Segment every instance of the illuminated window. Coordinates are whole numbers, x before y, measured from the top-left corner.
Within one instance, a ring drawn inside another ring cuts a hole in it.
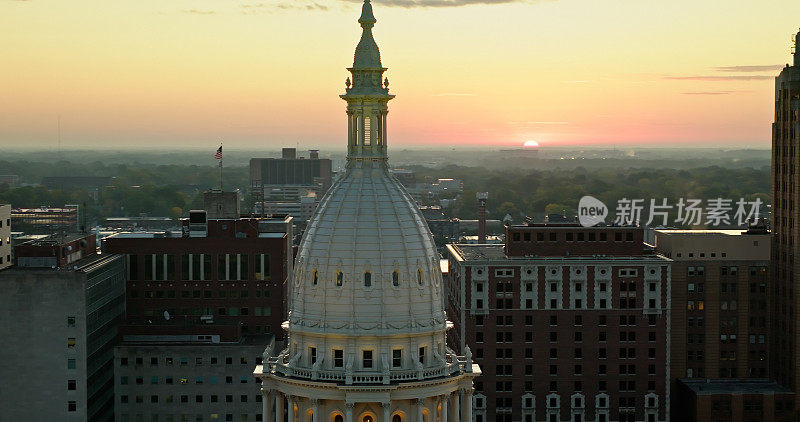
[[[337,271],[336,278],[336,286],[339,287],[343,286],[343,272],[341,271]]]
[[[313,285],[315,285],[315,287],[318,283],[318,273],[316,269],[313,272]]]

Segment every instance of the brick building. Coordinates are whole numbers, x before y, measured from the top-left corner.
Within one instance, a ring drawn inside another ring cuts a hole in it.
[[[168,314],[171,319],[181,319],[191,323],[201,319],[207,323],[233,321],[241,323],[242,334],[276,333],[280,338],[280,325],[284,319],[284,285],[292,267],[292,217],[207,219],[204,211],[191,212],[189,219],[182,219],[182,234],[136,232],[122,233],[104,238],[104,248],[107,252],[125,254],[127,261],[126,318],[129,324],[145,321],[162,320]]]
[[[571,224],[530,224],[506,227],[506,245],[448,245],[449,273],[446,289],[447,312],[455,327],[449,338],[449,345],[457,351],[469,346],[473,357],[483,370],[483,376],[476,381],[475,407],[476,421],[657,421],[669,420],[669,300],[670,260],[657,255],[643,243],[643,229],[634,227],[606,227],[586,228]]]

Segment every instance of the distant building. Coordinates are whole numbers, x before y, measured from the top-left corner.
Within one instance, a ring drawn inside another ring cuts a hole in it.
[[[58,208],[50,207],[28,208],[12,208],[11,213],[11,219],[14,226],[17,230],[21,230],[27,233],[39,233],[50,234],[56,232],[73,232],[79,230],[78,205],[65,205],[64,207]]]
[[[0,270],[7,268],[11,265],[11,247],[12,249],[11,240],[11,206],[6,204],[0,204]]]
[[[3,381],[0,396],[4,420],[112,421],[114,412],[113,391],[113,350],[124,308],[125,278],[125,258],[118,255],[97,255],[87,248],[81,258],[51,269],[50,261],[40,259],[53,251],[65,251],[69,245],[56,243],[56,248],[50,242],[41,244],[42,250],[37,252],[32,244],[15,250],[15,259],[28,265],[0,270],[0,337],[14,343],[0,350],[0,377]],[[91,235],[86,237],[82,240],[88,245],[92,245]],[[55,260],[63,259],[59,253]]]
[[[330,159],[322,159],[318,157],[318,153],[314,153],[314,158],[298,158],[294,148],[284,148],[282,158],[251,158],[250,163],[250,171],[251,187],[260,186],[264,187],[285,185],[320,186],[322,194],[332,185],[332,167]]]
[[[19,185],[19,176],[17,175],[0,175],[0,185],[4,184],[9,186],[10,187],[15,187]]]
[[[454,324],[447,343],[455,350],[471,349],[475,359],[483,369],[483,376],[475,381],[475,414],[478,421],[669,421],[669,382],[669,306],[670,260],[657,255],[642,243],[642,229],[637,227],[604,227],[586,228],[573,224],[530,224],[506,227],[505,245],[448,245],[449,275],[445,285],[447,312]]]
[[[333,179],[332,164],[330,159],[320,159],[317,150],[311,150],[309,158],[297,158],[295,148],[284,148],[282,158],[253,158],[250,162],[250,178],[254,201],[252,212],[257,215],[288,214],[295,218],[303,226],[316,208],[318,202],[331,186]]]
[[[770,366],[774,378],[783,386],[795,391],[800,387],[800,338],[797,334],[800,327],[800,260],[794,258],[800,256],[800,222],[797,215],[798,204],[797,177],[800,170],[800,155],[796,152],[800,141],[800,52],[800,31],[796,36],[793,65],[785,67],[775,81],[775,101],[772,150],[772,280],[773,285],[770,294],[771,325]],[[794,406],[795,412],[800,409],[800,401]]]
[[[674,400],[678,403],[672,420],[684,422],[732,421],[748,421],[771,422],[794,420],[794,392],[772,381],[764,380],[721,380],[682,379],[678,380]]]
[[[141,328],[151,334],[139,335],[124,333],[121,342],[114,350],[114,370],[116,374],[114,389],[116,398],[117,422],[157,421],[256,421],[261,419],[262,395],[254,385],[259,381],[252,376],[252,366],[262,363],[262,356],[265,346],[271,344],[272,338],[268,335],[240,337],[200,326],[194,335],[157,334],[150,326]]]
[[[401,184],[408,189],[415,189],[417,186],[416,174],[412,170],[402,169],[393,169],[389,172],[400,181]]]

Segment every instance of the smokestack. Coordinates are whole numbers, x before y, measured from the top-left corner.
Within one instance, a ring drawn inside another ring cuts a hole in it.
[[[478,213],[478,244],[485,244],[487,240],[486,227],[486,202],[488,198],[488,192],[478,192],[476,196],[477,196]]]

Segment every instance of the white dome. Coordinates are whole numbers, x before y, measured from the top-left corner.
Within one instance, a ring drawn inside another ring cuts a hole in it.
[[[385,162],[353,162],[346,174],[326,194],[309,224],[298,253],[290,300],[289,331],[370,335],[390,335],[394,332],[416,333],[444,330],[446,321],[441,294],[441,274],[438,264],[438,254],[428,227],[416,204],[406,190],[388,171]]]

